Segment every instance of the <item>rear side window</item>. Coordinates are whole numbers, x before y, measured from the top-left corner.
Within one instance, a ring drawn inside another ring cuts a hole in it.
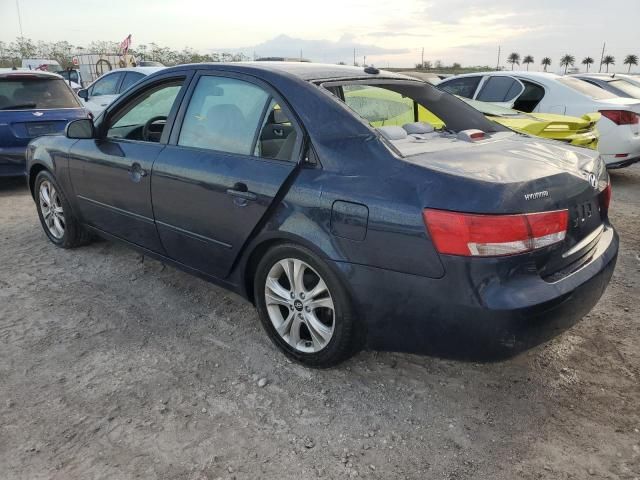
[[[225,77],[203,76],[199,80],[190,100],[180,133],[178,144],[184,146],[202,148],[235,154],[250,155],[255,154],[255,144],[270,97],[266,91],[256,85],[241,80]]]
[[[123,73],[112,73],[104,76],[98,80],[96,82],[91,88],[90,95],[91,96],[113,95],[117,94],[117,89],[118,83]]]
[[[481,79],[480,75],[471,77],[466,77],[449,80],[438,85],[438,87],[447,92],[456,95],[472,99]]]
[[[477,100],[488,102],[505,102],[513,100],[524,89],[518,81],[510,77],[494,76],[496,77],[491,77],[486,81],[477,97]]]
[[[136,72],[127,72],[124,78],[120,88],[120,92],[124,92],[130,87],[138,82],[145,77],[144,75]]]
[[[8,78],[4,78],[0,79],[0,110],[25,109],[46,109],[69,108],[79,108],[80,105],[72,91],[68,87],[63,79],[54,77],[50,78],[39,78],[35,76],[20,76],[16,75]]]

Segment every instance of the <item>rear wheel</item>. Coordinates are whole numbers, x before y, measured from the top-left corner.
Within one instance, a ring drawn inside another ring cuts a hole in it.
[[[52,243],[62,248],[73,248],[87,243],[89,237],[87,233],[73,214],[69,204],[62,190],[51,173],[45,170],[39,173],[35,182],[35,196],[39,219],[46,235]]]
[[[337,364],[350,356],[354,351],[355,323],[353,319],[351,303],[339,279],[320,258],[308,249],[296,245],[288,244],[277,246],[267,252],[258,266],[254,280],[254,290],[256,297],[256,305],[263,325],[273,342],[290,357],[308,366],[315,367],[327,367]]]

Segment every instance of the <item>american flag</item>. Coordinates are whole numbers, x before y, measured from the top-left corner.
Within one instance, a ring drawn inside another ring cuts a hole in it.
[[[130,34],[121,42],[120,46],[120,50],[124,56],[125,55],[126,55],[131,45],[132,41],[132,35]]]

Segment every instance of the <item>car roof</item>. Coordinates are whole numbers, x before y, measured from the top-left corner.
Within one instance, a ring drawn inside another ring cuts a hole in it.
[[[63,78],[59,74],[51,72],[37,70],[33,70],[22,68],[16,70],[8,68],[0,69],[0,78],[8,78],[12,76],[24,76],[26,75],[34,77],[45,78]]]
[[[114,69],[104,73],[104,75],[120,72],[137,72],[141,73],[145,75],[149,75],[158,72],[158,71],[166,69],[166,67],[127,67],[121,68]]]
[[[366,73],[365,68],[341,65],[304,62],[258,61],[250,62],[222,62],[181,65],[173,67],[169,70],[190,67],[201,69],[224,70],[243,71],[256,73],[260,71],[292,75],[306,81],[350,79],[366,79],[379,78],[418,81],[416,79],[403,75],[379,69],[378,73]]]

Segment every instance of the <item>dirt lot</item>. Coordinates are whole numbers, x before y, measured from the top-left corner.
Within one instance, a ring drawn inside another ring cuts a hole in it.
[[[101,241],[75,251],[64,251],[48,243],[37,221],[35,208],[22,182],[0,182],[0,478],[5,479],[216,479],[398,478],[419,479],[640,479],[640,165],[612,174],[614,188],[613,219],[621,235],[622,247],[613,282],[595,310],[577,326],[548,344],[501,363],[477,364],[400,354],[365,352],[339,368],[316,372],[288,362],[268,341],[251,306],[237,296],[115,244]],[[269,381],[265,387],[257,386],[262,377]]]

